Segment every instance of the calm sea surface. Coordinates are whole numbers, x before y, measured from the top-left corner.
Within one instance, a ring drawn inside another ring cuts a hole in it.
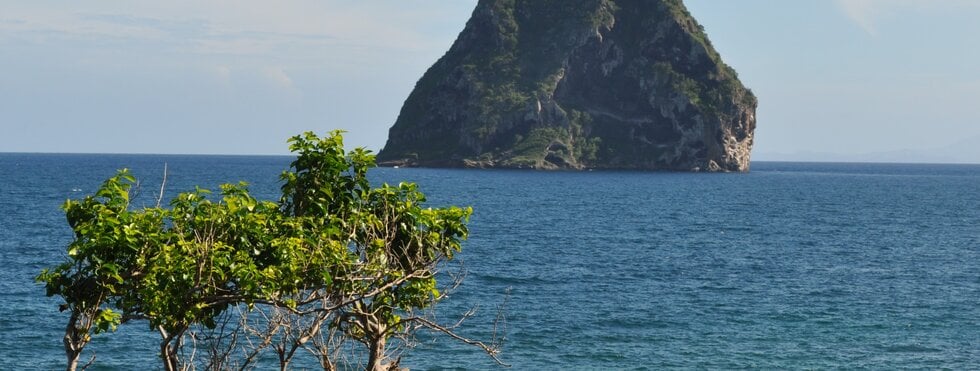
[[[507,337],[502,358],[519,370],[544,369],[784,368],[980,369],[980,166],[760,163],[749,174],[699,174],[620,172],[544,172],[481,170],[377,169],[370,175],[379,182],[417,181],[433,205],[474,206],[470,237],[461,256],[469,273],[461,289],[437,309],[447,323],[465,310],[479,305],[478,315],[465,324],[463,334],[486,338],[497,307],[507,299]],[[167,190],[172,193],[245,180],[260,198],[277,199],[279,173],[287,167],[290,157],[0,154],[0,369],[59,369],[65,362],[61,342],[66,316],[32,279],[43,268],[61,261],[71,236],[59,206],[67,199],[88,195],[118,168],[130,167],[144,185],[135,205],[154,205],[165,162],[169,168]],[[95,352],[97,369],[157,368],[157,335],[140,323],[123,326],[119,333],[99,336],[85,352]],[[486,369],[494,366],[480,351],[437,336],[406,354],[401,364],[415,369]]]

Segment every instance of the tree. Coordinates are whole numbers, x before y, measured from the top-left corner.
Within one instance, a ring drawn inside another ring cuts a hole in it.
[[[161,337],[159,352],[165,370],[254,368],[260,355],[274,352],[281,368],[286,370],[300,349],[313,356],[326,371],[342,366],[361,365],[370,370],[385,370],[398,366],[388,342],[409,339],[420,329],[434,330],[481,348],[496,360],[500,343],[472,341],[433,321],[428,310],[446,295],[442,289],[456,287],[459,275],[448,285],[437,282],[444,272],[466,237],[470,208],[423,208],[425,197],[414,184],[371,186],[366,176],[375,157],[363,148],[345,152],[340,131],[321,138],[310,132],[289,139],[291,149],[298,157],[282,175],[282,195],[278,202],[257,200],[249,194],[246,183],[223,185],[216,201],[207,190],[180,193],[168,207],[131,208],[129,200],[136,179],[125,169],[106,181],[93,196],[66,202],[63,208],[75,236],[64,263],[45,270],[36,278],[46,286],[48,296],[60,296],[64,301],[60,309],[70,312],[64,339],[69,371],[77,368],[81,353],[93,335],[109,331],[124,323],[144,322]],[[350,349],[364,359],[344,358]]]

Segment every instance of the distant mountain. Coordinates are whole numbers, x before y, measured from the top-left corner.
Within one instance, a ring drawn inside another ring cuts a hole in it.
[[[756,97],[738,80],[736,72],[724,63],[697,22],[680,0],[480,0],[469,21],[449,51],[423,75],[406,101],[377,160],[383,165],[446,167],[492,167],[554,169],[613,168],[682,170],[687,171],[748,171],[755,126]]]
[[[936,149],[935,151],[942,156],[943,156],[952,160],[949,162],[968,163],[975,163],[980,164],[980,135],[977,135],[960,140],[946,147]]]
[[[847,154],[803,151],[792,153],[768,153],[764,152],[754,155],[754,159],[764,161],[798,161],[821,162],[875,162],[898,163],[965,163],[980,164],[980,136],[973,136],[958,141],[949,145],[930,149],[920,150],[907,149],[890,151],[874,152],[855,154]]]

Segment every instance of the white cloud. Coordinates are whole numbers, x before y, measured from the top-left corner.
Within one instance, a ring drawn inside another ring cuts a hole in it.
[[[432,26],[451,18],[460,25],[475,4],[474,0],[445,3],[441,0],[424,0],[408,2],[354,2],[343,0],[295,0],[272,2],[253,0],[218,0],[206,2],[178,0],[174,1],[131,1],[124,5],[95,2],[74,2],[51,5],[20,3],[5,10],[0,23],[0,31],[11,30],[23,32],[52,31],[66,39],[112,37],[123,37],[137,41],[145,41],[198,44],[195,52],[237,53],[242,52],[264,54],[273,52],[267,44],[279,45],[286,43],[302,46],[321,45],[328,41],[335,45],[388,50],[413,50],[444,49],[447,45],[433,41],[432,32],[444,33],[445,29],[434,30]]]
[[[364,138],[355,144],[378,148],[406,95],[425,69],[445,52],[464,25],[477,0],[400,0],[390,1],[312,0],[247,0],[7,1],[0,0],[0,81],[15,98],[39,105],[70,106],[82,98],[87,99],[74,110],[55,110],[46,118],[53,122],[91,122],[91,128],[140,121],[137,117],[183,117],[182,122],[205,122],[216,127],[268,127],[267,121],[287,117],[294,130],[350,123],[351,138]],[[3,111],[10,121],[39,122],[30,108]],[[124,113],[114,109],[120,98],[133,100]],[[32,90],[12,88],[8,81],[17,81]],[[279,135],[275,136],[273,148],[265,152],[281,150]],[[161,107],[167,107],[168,115],[156,114]],[[207,149],[233,153],[241,149]]]
[[[870,35],[876,37],[876,31],[874,23],[874,19],[876,11],[874,0],[836,0],[836,2],[846,16]]]
[[[973,11],[980,10],[980,1],[972,0],[944,0],[940,1],[934,0],[834,0],[838,7],[844,14],[848,18],[872,37],[878,36],[880,22],[886,18],[895,16],[904,17],[920,16],[929,13],[942,12]]]
[[[214,72],[218,79],[221,83],[226,84],[230,83],[232,74],[232,68],[226,65],[220,65],[215,67]]]
[[[288,75],[284,68],[280,67],[270,67],[265,70],[265,77],[279,88],[290,89],[294,86],[292,78]]]

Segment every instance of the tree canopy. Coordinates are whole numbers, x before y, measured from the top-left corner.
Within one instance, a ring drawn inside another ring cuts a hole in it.
[[[64,341],[69,370],[77,368],[81,353],[94,334],[109,332],[125,322],[145,323],[161,337],[159,353],[165,369],[253,369],[258,359],[273,353],[281,369],[287,369],[298,352],[313,356],[325,370],[352,367],[380,370],[397,367],[398,359],[388,345],[391,339],[407,339],[420,329],[436,330],[482,348],[495,359],[499,346],[463,338],[430,318],[429,308],[445,296],[437,279],[455,277],[439,273],[461,248],[472,209],[455,207],[424,208],[425,197],[413,183],[372,187],[366,173],[375,164],[373,155],[363,148],[345,151],[339,130],[321,138],[310,132],[289,139],[290,149],[297,157],[282,175],[282,196],[277,202],[253,198],[245,183],[222,185],[217,196],[202,188],[179,194],[165,206],[135,208],[129,201],[137,180],[125,169],[105,181],[94,195],[66,202],[63,208],[75,238],[67,247],[67,260],[42,272],[36,279],[45,285],[48,295],[64,299],[60,310],[69,312]]]

